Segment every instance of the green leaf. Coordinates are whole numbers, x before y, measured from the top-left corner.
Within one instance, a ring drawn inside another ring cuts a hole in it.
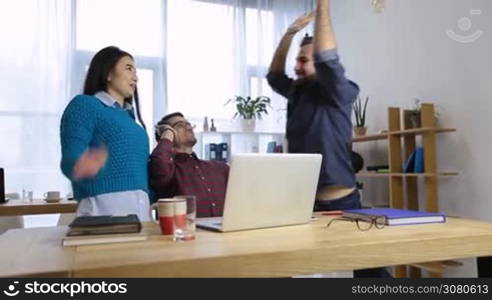
[[[256,118],[261,119],[263,113],[268,115],[267,106],[271,108],[270,104],[271,100],[269,97],[263,96],[259,96],[253,99],[251,96],[244,97],[240,96],[236,96],[227,100],[225,104],[226,105],[232,102],[236,103],[236,108],[237,112],[235,113],[233,118],[240,116],[244,119],[254,119]]]

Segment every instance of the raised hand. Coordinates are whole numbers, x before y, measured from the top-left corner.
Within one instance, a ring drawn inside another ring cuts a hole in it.
[[[315,15],[315,11],[308,13],[299,17],[291,24],[287,30],[287,33],[291,34],[295,34],[304,28],[314,19]]]
[[[157,134],[160,138],[161,139],[165,138],[169,140],[173,141],[176,139],[177,135],[177,133],[174,128],[169,125],[165,124],[160,125],[156,126],[156,130]]]
[[[73,170],[73,179],[78,180],[86,178],[95,177],[107,161],[108,153],[106,147],[102,146],[104,147],[91,148],[86,151],[82,155],[76,163]]]

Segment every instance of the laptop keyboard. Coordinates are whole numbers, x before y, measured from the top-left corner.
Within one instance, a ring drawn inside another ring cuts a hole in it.
[[[203,220],[199,220],[198,223],[206,226],[221,227],[222,225],[222,219],[220,218],[212,218],[214,219]]]

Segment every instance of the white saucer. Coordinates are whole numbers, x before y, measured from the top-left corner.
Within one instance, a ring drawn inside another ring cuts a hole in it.
[[[62,198],[54,199],[50,199],[44,198],[43,200],[49,203],[54,203],[59,202],[63,199]]]

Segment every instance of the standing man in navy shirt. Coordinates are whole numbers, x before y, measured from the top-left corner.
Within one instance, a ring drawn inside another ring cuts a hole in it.
[[[345,71],[340,62],[337,51],[335,37],[332,27],[330,13],[329,0],[318,0],[316,11],[300,17],[290,26],[280,42],[272,61],[267,79],[273,90],[288,99],[286,136],[288,141],[288,153],[321,153],[323,158],[315,204],[315,211],[360,208],[360,197],[356,187],[355,175],[352,167],[350,154],[351,150],[352,126],[351,117],[353,104],[359,92],[359,88],[356,84],[345,77]],[[306,36],[302,41],[296,60],[295,72],[298,78],[294,80],[285,75],[286,59],[293,37],[315,18],[315,28],[314,37]]]

